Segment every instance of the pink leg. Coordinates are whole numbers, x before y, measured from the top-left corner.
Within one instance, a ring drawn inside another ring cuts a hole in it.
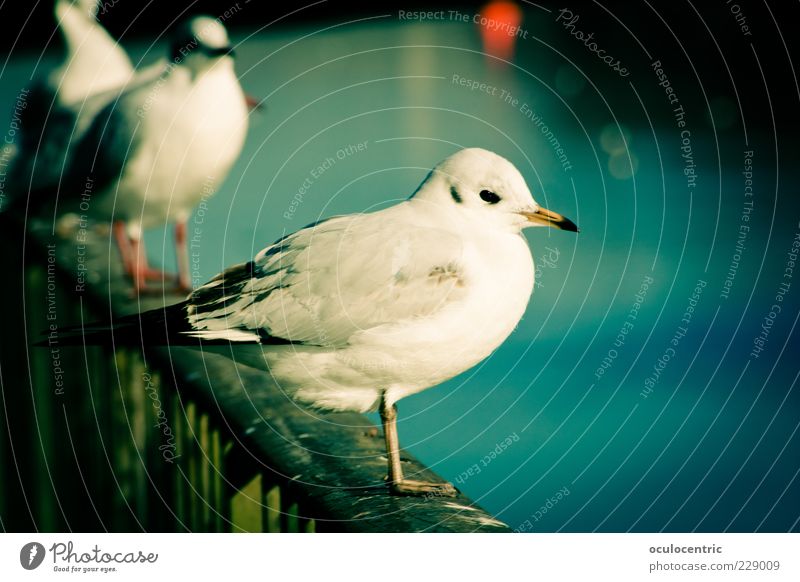
[[[115,241],[119,251],[125,273],[129,276],[133,276],[134,266],[131,251],[131,242],[127,234],[125,221],[118,220],[113,223],[112,228]]]
[[[133,268],[131,274],[135,294],[141,293],[145,289],[146,283],[147,260],[143,242],[137,237],[130,237],[131,254],[133,259]]]
[[[134,256],[138,270],[143,281],[157,281],[162,282],[172,277],[172,275],[166,273],[162,270],[150,267],[145,248],[144,241],[140,238],[135,240],[131,236],[131,246],[136,248],[136,252]]]
[[[182,220],[176,223],[175,232],[175,246],[177,258],[178,270],[178,291],[189,292],[192,290],[190,277],[188,260],[187,231],[187,224],[186,220]]]
[[[130,237],[131,253],[134,258],[134,267],[131,276],[133,283],[135,294],[156,293],[163,293],[162,287],[147,288],[147,281],[157,281],[162,283],[171,277],[159,269],[151,268],[149,265],[144,243],[141,238],[134,237]]]
[[[155,281],[163,283],[172,277],[161,270],[150,267],[148,261],[144,243],[139,230],[135,235],[130,233],[126,224],[122,221],[116,221],[113,226],[114,235],[119,248],[126,274],[132,279],[135,294],[154,292],[163,292],[161,287],[151,289],[147,289],[147,281]]]
[[[127,225],[122,221],[115,221],[113,228],[115,240],[120,252],[126,274],[133,278],[136,272],[144,280],[163,281],[167,277],[163,271],[149,267],[143,241],[139,237],[130,236],[127,231]]]

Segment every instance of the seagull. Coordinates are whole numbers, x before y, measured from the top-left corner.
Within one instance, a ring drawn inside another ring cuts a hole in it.
[[[56,0],[55,15],[66,46],[65,57],[62,64],[47,76],[47,85],[56,96],[60,105],[69,106],[79,103],[89,97],[124,85],[134,75],[134,69],[126,52],[96,19],[99,0]]]
[[[114,331],[114,340],[148,344],[193,345],[268,371],[283,390],[296,401],[316,409],[332,411],[380,412],[388,461],[388,483],[393,494],[453,496],[456,492],[452,484],[424,482],[405,478],[400,460],[396,402],[439,384],[477,365],[503,343],[520,321],[533,290],[535,271],[531,252],[520,231],[529,226],[547,226],[577,233],[578,227],[566,217],[541,207],[534,199],[521,174],[509,161],[483,148],[462,149],[437,165],[409,199],[377,212],[339,216],[324,220],[284,237],[258,253],[253,260],[228,269],[194,291],[181,303],[116,320],[112,327],[72,328],[72,339],[79,344]]]
[[[9,181],[12,196],[20,203],[30,192],[33,198],[51,195],[57,188],[69,156],[70,143],[80,139],[94,117],[134,75],[134,69],[126,52],[96,19],[98,0],[56,0],[54,12],[55,23],[64,45],[62,62],[48,73],[37,79],[28,97],[21,122],[21,138],[10,164]]]
[[[131,85],[99,112],[76,147],[68,171],[71,190],[84,191],[80,201],[86,217],[112,222],[114,234],[126,272],[131,276],[136,292],[144,290],[148,279],[161,279],[163,274],[148,267],[142,243],[142,230],[169,222],[175,222],[175,242],[179,267],[178,288],[191,290],[186,237],[186,223],[195,206],[224,180],[242,149],[248,126],[248,108],[245,96],[234,71],[233,50],[225,27],[217,19],[198,15],[178,27],[171,46],[171,60],[164,63],[159,73]],[[73,198],[62,211],[78,205],[77,194],[70,191]]]

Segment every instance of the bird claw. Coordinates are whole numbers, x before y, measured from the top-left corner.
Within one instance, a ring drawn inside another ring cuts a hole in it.
[[[403,479],[404,480],[397,482],[392,482],[390,485],[391,492],[396,495],[413,496],[440,497],[454,497],[458,495],[457,489],[451,483],[437,483]]]
[[[167,282],[171,280],[176,278],[177,276],[158,269],[148,267],[148,268],[142,270],[142,271],[139,275],[144,281]]]
[[[134,298],[141,296],[182,295],[192,291],[191,286],[185,287],[172,277],[167,276],[167,278],[160,278],[161,284],[147,285],[146,278],[134,279],[130,296]]]

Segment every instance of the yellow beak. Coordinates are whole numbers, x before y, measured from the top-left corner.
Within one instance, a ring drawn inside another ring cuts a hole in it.
[[[535,211],[521,211],[520,214],[528,219],[529,222],[535,225],[551,227],[573,232],[579,232],[577,225],[567,218],[559,214],[541,207]]]

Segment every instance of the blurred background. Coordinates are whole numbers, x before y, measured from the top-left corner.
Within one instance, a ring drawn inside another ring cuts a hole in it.
[[[101,5],[98,18],[141,66],[163,56],[171,23],[188,14],[223,15],[237,47],[237,71],[245,91],[263,100],[264,108],[253,115],[245,150],[225,183],[189,223],[202,233],[192,246],[193,281],[200,284],[228,266],[246,260],[285,233],[334,214],[376,210],[408,197],[434,164],[461,147],[484,147],[507,157],[521,170],[539,203],[576,221],[580,235],[540,229],[525,232],[537,264],[537,285],[524,320],[505,344],[474,370],[400,403],[400,444],[499,518],[520,531],[797,531],[800,514],[800,409],[797,323],[800,310],[798,163],[798,107],[796,3],[700,2],[469,2],[433,5],[414,2],[387,2],[373,8],[335,0],[296,5],[219,1],[179,3],[112,0]],[[2,60],[0,67],[0,118],[10,120],[18,93],[58,59],[51,4],[39,1],[29,14],[27,4],[0,4]],[[152,262],[175,266],[167,229],[146,233]]]

